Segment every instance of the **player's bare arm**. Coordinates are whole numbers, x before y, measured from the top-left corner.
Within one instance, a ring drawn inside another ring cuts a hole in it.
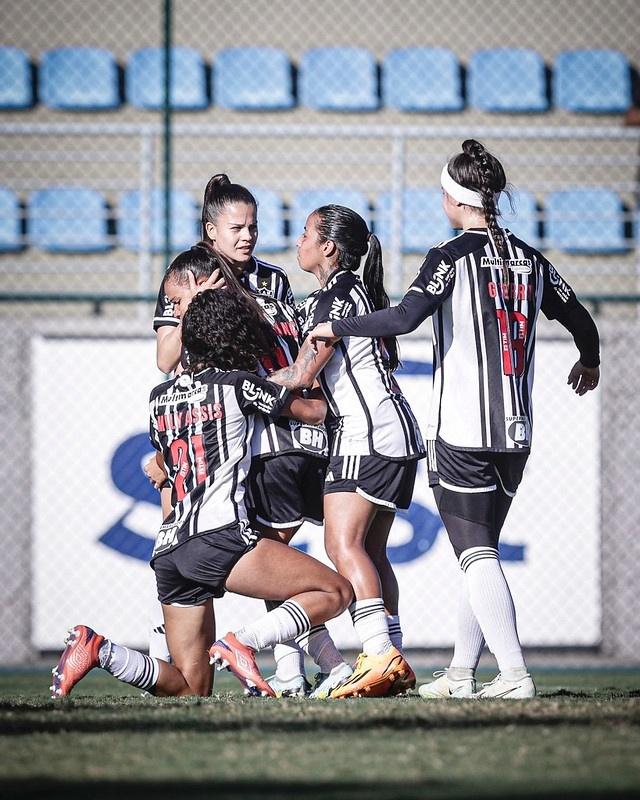
[[[270,375],[269,379],[292,390],[312,387],[314,380],[328,362],[333,354],[333,349],[329,344],[323,343],[314,348],[308,338],[302,346],[294,363]]]

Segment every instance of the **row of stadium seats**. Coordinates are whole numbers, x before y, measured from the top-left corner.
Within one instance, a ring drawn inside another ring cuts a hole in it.
[[[8,188],[0,188],[0,251],[17,251],[25,246],[24,227],[29,245],[52,252],[104,252],[116,244],[132,251],[142,250],[146,238],[153,252],[163,250],[164,194],[160,189],[152,193],[150,214],[142,207],[143,197],[138,190],[122,193],[117,211],[110,209],[104,196],[97,190],[76,188],[55,188],[33,191],[29,197],[26,218],[16,194]],[[549,192],[545,197],[544,215],[531,192],[520,190],[515,198],[516,214],[512,214],[508,201],[501,202],[505,225],[534,246],[550,246],[574,253],[610,253],[627,251],[633,245],[631,236],[627,234],[624,211],[620,196],[611,189],[595,188]],[[280,195],[268,189],[254,190],[259,206],[259,251],[264,252],[282,251],[294,245],[310,211],[329,202],[348,205],[370,221],[372,214],[367,197],[359,191],[334,188],[297,192],[287,216]],[[403,194],[402,251],[424,253],[429,245],[453,236],[441,208],[441,191],[429,188],[407,188]],[[174,251],[190,246],[199,236],[197,207],[193,197],[185,191],[172,191],[172,242]],[[373,228],[387,247],[391,241],[392,196],[386,191],[377,197]],[[146,232],[140,223],[147,219]]]
[[[385,106],[411,112],[460,111],[465,105],[492,112],[544,112],[550,108],[549,75],[542,57],[534,50],[501,48],[474,52],[466,68],[466,87],[461,63],[452,51],[442,48],[416,47],[393,50],[385,58],[380,69],[369,50],[353,47],[315,48],[304,52],[296,72],[284,50],[267,47],[236,47],[219,51],[212,66],[212,81],[202,55],[192,48],[176,47],[172,49],[170,97],[174,109],[203,110],[212,104],[236,110],[288,110],[297,104],[319,110],[366,111]],[[135,50],[127,60],[123,84],[116,59],[108,50],[86,47],[66,47],[43,52],[37,76],[24,50],[4,46],[0,50],[0,109],[29,108],[39,101],[56,110],[106,110],[119,108],[125,99],[133,107],[156,110],[162,107],[164,92],[164,52],[160,47]],[[556,107],[574,112],[615,113],[626,111],[632,100],[631,66],[625,55],[615,50],[593,50],[561,51],[554,61],[551,96]]]

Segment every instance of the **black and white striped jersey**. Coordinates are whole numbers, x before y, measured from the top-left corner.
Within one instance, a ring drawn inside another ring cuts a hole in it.
[[[278,454],[303,452],[311,456],[325,458],[328,454],[328,440],[324,425],[316,426],[284,417],[274,420],[265,415],[257,415],[251,445],[254,457],[266,457]],[[261,307],[276,336],[278,346],[274,352],[260,360],[260,374],[266,377],[273,372],[294,363],[299,349],[299,331],[296,312],[293,307],[282,302],[262,295],[255,295],[255,299]]]
[[[557,319],[573,332],[570,312],[578,307],[584,312],[572,290],[545,257],[505,229],[509,259],[499,259],[493,240],[486,229],[472,229],[430,250],[416,278],[399,306],[377,312],[363,319],[343,320],[332,325],[336,335],[388,335],[408,332],[432,314],[434,350],[433,396],[426,435],[427,441],[439,438],[451,446],[462,449],[506,452],[530,449],[532,422],[532,389],[534,372],[535,325],[540,309],[551,319]],[[591,345],[583,363],[594,358]],[[597,330],[594,332],[597,364]]]
[[[250,291],[255,294],[276,299],[293,306],[295,301],[286,272],[283,268],[268,263],[253,257],[249,266],[239,277],[240,282]],[[164,326],[172,326],[176,327],[179,323],[179,319],[174,316],[173,304],[165,293],[164,282],[164,277],[159,290],[153,321],[153,327],[155,331]]]
[[[150,438],[155,448],[161,452],[172,484],[172,513],[164,520],[157,537],[152,558],[176,548],[192,537],[227,527],[234,524],[248,525],[244,497],[244,482],[251,460],[250,441],[254,426],[254,415],[260,413],[277,417],[285,406],[289,393],[285,388],[246,371],[225,372],[207,368],[198,374],[185,373],[154,388],[150,397]]]
[[[422,457],[425,451],[419,427],[408,403],[388,367],[388,361],[382,342],[376,338],[365,339],[345,337],[337,344],[333,355],[319,376],[319,381],[329,407],[327,422],[331,456],[374,455],[393,460],[403,460]],[[326,285],[312,293],[299,307],[302,332],[304,336],[318,323],[366,313],[373,310],[373,305],[359,277],[351,271],[338,269],[329,279]]]

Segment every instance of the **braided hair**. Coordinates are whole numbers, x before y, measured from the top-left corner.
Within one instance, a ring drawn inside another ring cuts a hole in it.
[[[363,271],[363,283],[376,310],[387,308],[391,305],[383,284],[384,273],[380,241],[375,234],[370,233],[366,222],[356,211],[340,205],[330,204],[315,210],[317,232],[321,241],[332,241],[337,249],[338,257],[337,262],[340,267],[355,272],[359,268],[362,257],[367,255]],[[384,337],[383,340],[389,362],[389,368],[394,371],[399,365],[398,345],[395,337]]]
[[[448,164],[448,172],[455,181],[466,188],[480,192],[484,216],[489,230],[501,258],[508,259],[508,252],[506,238],[496,219],[501,214],[496,204],[495,195],[500,192],[507,191],[507,183],[504,170],[499,160],[489,152],[485,148],[481,143],[473,139],[467,139],[462,144],[462,152],[453,157]]]

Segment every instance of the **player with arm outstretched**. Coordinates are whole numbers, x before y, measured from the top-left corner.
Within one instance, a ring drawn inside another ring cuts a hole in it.
[[[527,670],[519,640],[512,597],[499,561],[498,538],[519,484],[531,446],[535,327],[539,311],[558,321],[573,335],[580,356],[569,372],[568,382],[580,397],[599,385],[599,337],[594,321],[553,266],[540,252],[497,224],[497,197],[507,184],[502,164],[475,140],[465,140],[462,150],[442,168],[443,207],[452,225],[463,233],[430,249],[418,275],[398,307],[320,325],[308,337],[324,347],[336,337],[385,336],[408,333],[432,316],[434,349],[433,395],[427,434],[429,474],[437,505],[464,576],[464,590],[460,598],[454,655],[449,668],[419,690],[423,697],[525,698],[535,696],[535,686]],[[497,660],[500,671],[496,679],[476,693],[475,672],[485,640]]]

